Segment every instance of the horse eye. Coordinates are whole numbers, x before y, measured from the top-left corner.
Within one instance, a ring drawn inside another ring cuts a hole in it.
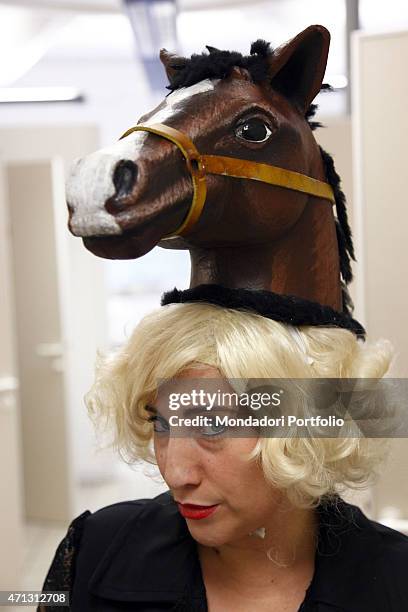
[[[257,118],[253,118],[246,121],[237,127],[235,131],[236,136],[249,142],[253,142],[260,143],[267,141],[272,133],[268,126],[262,120]]]

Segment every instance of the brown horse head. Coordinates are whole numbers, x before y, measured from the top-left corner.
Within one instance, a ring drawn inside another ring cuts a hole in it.
[[[337,223],[330,202],[324,198],[256,180],[209,174],[206,178],[207,193],[204,207],[195,224],[180,236],[177,232],[188,214],[193,196],[193,186],[188,165],[179,147],[159,135],[143,131],[132,131],[116,144],[75,162],[67,186],[71,233],[82,238],[86,247],[98,256],[114,259],[129,259],[141,257],[155,246],[190,250],[192,265],[191,286],[214,283],[233,288],[267,289],[280,294],[290,294],[342,310],[341,274],[346,282],[351,279],[349,255],[353,256],[351,239],[341,192],[337,190]],[[328,31],[323,26],[311,26],[286,44],[273,51],[263,40],[253,44],[249,56],[209,48],[209,54],[196,55],[189,59],[177,57],[162,50],[161,57],[169,78],[171,92],[156,109],[142,117],[139,123],[146,127],[163,123],[186,135],[200,153],[268,164],[323,181],[338,177],[316,142],[309,121],[311,103],[321,88],[326,65],[330,38]]]

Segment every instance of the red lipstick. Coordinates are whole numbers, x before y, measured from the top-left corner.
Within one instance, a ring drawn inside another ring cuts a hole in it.
[[[205,518],[211,515],[215,511],[219,504],[209,506],[205,506],[190,504],[183,504],[177,501],[178,508],[183,517],[191,519],[198,520]]]

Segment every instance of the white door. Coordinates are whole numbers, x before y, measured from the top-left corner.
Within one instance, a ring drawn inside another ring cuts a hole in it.
[[[65,203],[63,169],[54,162],[55,216],[56,245],[59,251],[60,277],[59,281],[61,309],[66,355],[67,404],[72,433],[72,467],[76,483],[99,481],[110,478],[115,473],[117,465],[111,452],[96,452],[95,435],[84,405],[83,398],[93,382],[95,357],[98,349],[106,349],[107,331],[105,274],[105,260],[96,257],[84,248],[81,240],[70,235],[67,229],[67,211]],[[44,125],[0,128],[0,155],[12,164],[48,160],[57,156],[61,159],[66,172],[73,159],[91,152],[100,147],[98,128],[94,125],[71,124],[67,125]],[[83,510],[79,495],[73,514]]]
[[[72,463],[70,459],[70,438],[64,375],[64,352],[62,327],[60,282],[61,278],[59,245],[56,238],[56,207],[62,179],[62,171],[58,160],[8,163],[7,176],[12,238],[12,257],[15,295],[18,366],[20,389],[25,501],[26,516],[31,519],[68,520],[72,515],[73,494]]]
[[[20,444],[18,405],[18,380],[16,374],[14,335],[14,314],[13,310],[10,251],[10,228],[5,197],[3,167],[0,165],[0,543],[0,590],[5,590],[16,586],[15,577],[19,575],[22,562],[22,547],[23,539],[22,532],[23,516]]]

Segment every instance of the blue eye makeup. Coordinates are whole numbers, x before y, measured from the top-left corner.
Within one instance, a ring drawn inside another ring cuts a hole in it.
[[[228,430],[228,426],[224,425],[218,425],[214,422],[209,425],[205,426],[203,426],[200,430],[202,436],[208,438],[221,436],[223,434]]]
[[[158,415],[151,415],[147,420],[148,422],[152,422],[154,423],[153,428],[156,433],[167,433],[171,430],[169,424],[166,419]]]

